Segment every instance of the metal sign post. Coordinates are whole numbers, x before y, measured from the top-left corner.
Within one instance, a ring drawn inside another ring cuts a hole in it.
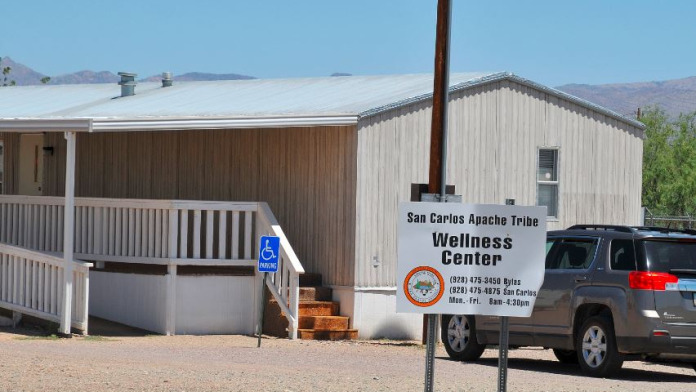
[[[434,360],[436,341],[436,332],[438,316],[437,314],[427,314],[427,324],[426,357],[426,361],[425,390],[427,392],[433,391],[434,377]]]
[[[261,339],[263,327],[265,310],[265,287],[269,272],[274,273],[278,271],[280,238],[276,236],[262,236],[260,240],[258,260],[258,272],[263,272],[263,278],[261,286],[261,301],[258,328],[257,326],[258,337],[257,348],[261,346]]]
[[[499,345],[498,374],[498,392],[506,392],[507,376],[508,352],[509,324],[509,320],[507,316],[501,316],[501,323]]]
[[[260,313],[259,320],[257,329],[258,337],[257,348],[260,348],[261,344],[262,333],[265,316],[265,288],[266,280],[269,272],[264,272],[261,288],[261,300]]]
[[[501,316],[499,343],[498,373],[498,392],[505,392],[507,384],[508,354],[509,348],[509,320],[507,316]],[[508,205],[515,205],[515,199],[506,199],[505,204]]]

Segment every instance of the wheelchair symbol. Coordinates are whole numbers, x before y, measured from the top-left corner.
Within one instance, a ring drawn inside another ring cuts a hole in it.
[[[265,247],[262,249],[261,254],[261,258],[264,260],[271,260],[276,258],[276,256],[272,248],[270,247],[269,242],[270,240],[266,239],[265,243]]]

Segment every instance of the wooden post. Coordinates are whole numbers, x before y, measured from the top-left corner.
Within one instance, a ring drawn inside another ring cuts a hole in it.
[[[73,264],[75,216],[74,198],[75,182],[75,167],[76,137],[75,132],[65,132],[66,146],[67,144],[66,159],[65,202],[64,211],[64,226],[63,235],[64,241],[63,248],[64,262],[63,285],[63,297],[60,328],[59,333],[67,337],[71,336],[71,320],[72,316],[71,312],[73,284]]]
[[[299,309],[299,274],[293,273],[290,277],[290,309],[294,311],[295,310]],[[289,339],[296,340],[298,335],[299,321],[299,311],[294,315],[294,319],[289,327]]]
[[[435,62],[431,138],[429,180],[428,189],[431,194],[439,193],[441,202],[445,202],[446,192],[447,133],[447,115],[449,84],[449,54],[450,32],[451,6],[450,0],[438,0],[437,16]],[[426,366],[424,392],[432,392],[434,383],[434,361],[437,321],[439,316],[435,314],[428,314],[426,349]]]
[[[428,193],[445,195],[447,150],[447,117],[449,86],[449,57],[451,4],[449,0],[438,0],[436,35],[436,42],[434,78],[433,103],[431,131],[430,159]]]

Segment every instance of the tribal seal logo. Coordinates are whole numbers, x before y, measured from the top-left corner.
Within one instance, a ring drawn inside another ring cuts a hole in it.
[[[424,266],[419,266],[410,271],[404,281],[404,292],[409,301],[413,304],[420,307],[428,307],[438,302],[444,293],[444,281],[440,273],[432,267]]]

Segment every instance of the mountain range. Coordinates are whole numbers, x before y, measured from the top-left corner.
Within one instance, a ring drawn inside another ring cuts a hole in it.
[[[670,117],[675,118],[681,113],[688,113],[696,111],[696,76],[673,80],[595,85],[583,84],[568,84],[555,87],[559,90],[607,108],[628,117],[635,117],[639,108],[644,109],[651,106],[660,106]],[[121,79],[115,74],[108,71],[97,72],[87,70],[68,74],[51,76],[49,84],[116,83]],[[13,80],[18,85],[41,85],[41,80],[47,76],[9,58],[5,57],[0,60],[0,67],[12,67],[7,81]],[[231,73],[221,74],[193,72],[173,76],[173,81],[201,81],[255,79],[251,76]],[[154,75],[139,80],[141,81],[161,81],[161,75]],[[335,73],[330,76],[351,76],[346,73]]]
[[[116,83],[121,79],[118,75],[108,71],[104,71],[96,72],[87,70],[50,77],[48,84],[82,84],[105,83]],[[38,72],[20,63],[13,61],[10,57],[5,57],[0,60],[0,67],[12,67],[7,81],[13,80],[18,85],[38,85],[42,84],[41,79],[49,75]],[[254,77],[245,75],[231,73],[229,74],[219,74],[194,72],[178,75],[174,75],[172,80],[179,81],[202,81],[225,80],[255,79]],[[161,75],[154,75],[138,80],[145,82],[150,81],[154,81],[158,82],[162,79]]]
[[[644,109],[650,106],[657,106],[663,109],[669,117],[676,118],[682,113],[690,113],[696,111],[696,76],[664,81],[598,85],[576,84],[569,84],[557,87],[557,89],[607,108],[628,117],[635,117],[639,108]]]

